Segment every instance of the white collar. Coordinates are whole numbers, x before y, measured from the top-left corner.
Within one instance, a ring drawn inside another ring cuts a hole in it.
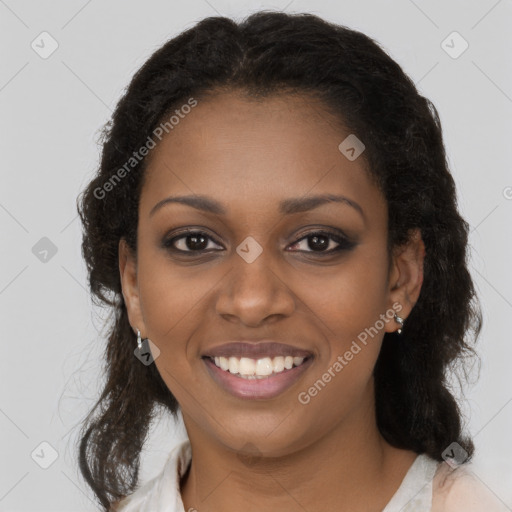
[[[439,466],[439,462],[424,454],[420,454],[416,458],[406,474],[399,487],[382,512],[405,512],[430,511],[432,507],[433,483],[434,476]]]

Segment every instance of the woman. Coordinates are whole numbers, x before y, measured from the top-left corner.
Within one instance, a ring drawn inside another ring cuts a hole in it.
[[[80,468],[105,510],[186,511],[325,511],[472,510],[476,499],[490,510],[500,510],[467,469],[475,446],[462,432],[460,411],[445,382],[446,369],[474,352],[469,341],[481,331],[481,315],[466,262],[468,226],[457,210],[455,185],[447,166],[439,120],[435,107],[418,92],[399,66],[368,36],[310,15],[260,12],[239,23],[222,17],[208,18],[165,44],[138,70],[106,129],[100,170],[82,195],[79,210],[84,227],[83,249],[93,295],[116,311],[107,342],[105,387],[99,401],[85,422],[80,447]],[[171,452],[162,474],[143,486],[138,483],[139,456],[158,405],[176,416],[180,409],[188,438]]]

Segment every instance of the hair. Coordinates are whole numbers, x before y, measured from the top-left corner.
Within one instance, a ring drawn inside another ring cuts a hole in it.
[[[179,405],[153,364],[145,366],[134,357],[135,338],[123,299],[118,262],[118,243],[123,237],[136,255],[137,245],[138,205],[148,158],[133,161],[134,152],[143,147],[162,121],[174,110],[192,97],[201,99],[218,91],[241,91],[254,99],[284,92],[313,95],[366,145],[363,157],[369,173],[388,203],[388,251],[407,243],[414,228],[419,228],[425,245],[424,278],[420,294],[400,334],[386,332],[374,371],[377,426],[382,436],[393,446],[442,460],[442,452],[455,441],[467,452],[469,461],[475,449],[471,438],[463,436],[462,413],[447,380],[468,356],[476,356],[471,340],[477,341],[483,318],[467,264],[469,226],[458,212],[455,185],[448,167],[439,116],[433,104],[418,92],[413,82],[377,42],[362,33],[326,21],[314,15],[261,11],[239,22],[223,17],[208,17],[167,42],[150,57],[135,74],[101,133],[102,153],[98,171],[76,201],[83,228],[82,254],[85,259],[93,301],[109,308],[115,315],[109,327],[104,371],[105,381],[100,397],[83,422],[79,442],[80,470],[104,509],[137,488],[141,453],[158,406],[176,417]],[[120,184],[106,188],[117,172],[130,161],[131,168]]]

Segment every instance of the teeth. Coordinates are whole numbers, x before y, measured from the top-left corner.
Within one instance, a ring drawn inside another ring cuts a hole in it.
[[[298,366],[303,362],[304,358],[300,357],[294,357],[293,360],[293,364],[294,366]]]
[[[256,365],[256,369],[255,374],[261,376],[266,376],[271,374],[273,370],[273,363],[271,358],[267,357],[262,359],[258,359]]]
[[[230,357],[229,360],[229,372],[233,374],[234,374],[238,373],[239,365],[239,359],[234,357]]]
[[[290,369],[295,366],[300,366],[303,362],[305,358],[301,357],[285,356],[278,356],[273,358],[265,357],[257,360],[244,357],[240,358],[234,357],[214,357],[215,365],[223,370],[247,379],[263,378],[272,374],[282,373],[285,369]]]
[[[215,362],[216,365],[221,367],[222,370],[227,371],[228,371],[229,367],[229,362],[227,358],[223,357],[219,357],[220,363],[221,364],[217,364],[217,362]]]
[[[255,360],[249,358],[245,358],[245,357],[240,359],[239,368],[239,373],[243,375],[254,375],[256,370],[256,364]]]
[[[284,357],[275,357],[273,361],[273,366],[274,366],[273,370],[275,373],[279,373],[283,371],[285,367],[284,362]]]

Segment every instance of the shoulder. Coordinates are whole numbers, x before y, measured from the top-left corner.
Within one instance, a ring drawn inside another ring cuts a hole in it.
[[[472,463],[466,463],[454,468],[445,462],[439,464],[433,480],[432,497],[432,512],[506,512],[510,510],[482,481],[474,471],[474,467]]]
[[[183,508],[180,491],[180,483],[181,477],[186,471],[191,460],[191,449],[189,440],[187,439],[176,445],[170,453],[162,470],[159,474],[139,487],[131,494],[112,504],[111,509],[112,512],[133,512],[143,510],[149,510],[156,512],[172,510],[177,512],[181,512]],[[174,504],[175,508],[171,509],[168,508],[170,504]]]

